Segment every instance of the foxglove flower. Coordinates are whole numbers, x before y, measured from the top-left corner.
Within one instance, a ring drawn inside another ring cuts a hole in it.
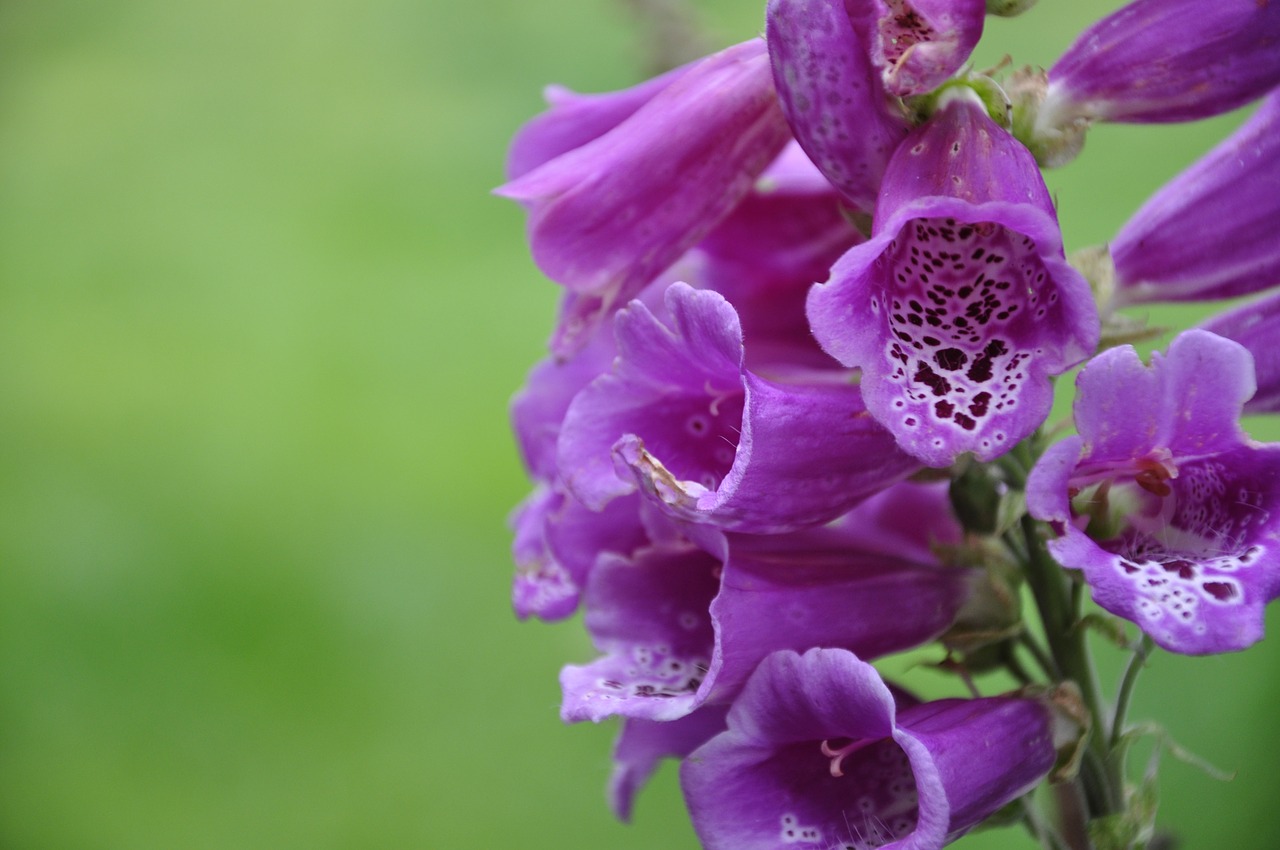
[[[1082,570],[1098,605],[1135,622],[1163,648],[1188,655],[1240,650],[1262,638],[1264,605],[1280,593],[1280,444],[1254,444],[1237,426],[1242,404],[1255,390],[1250,357],[1239,345],[1197,329],[1176,337],[1164,358],[1155,353],[1148,368],[1130,346],[1108,350],[1086,365],[1078,377],[1074,412],[1078,434],[1051,447],[1036,464],[1028,483],[1028,508],[1035,517],[1049,522],[1060,536],[1048,545],[1062,566]],[[1084,515],[1077,521],[1072,498]],[[1091,514],[1090,528],[1080,527]]]
[[[920,645],[943,634],[971,598],[979,574],[974,570],[939,566],[932,560],[919,563],[858,548],[857,527],[867,527],[864,517],[845,529],[824,529],[777,536],[725,535],[717,556],[695,548],[649,547],[628,558],[603,556],[588,579],[585,623],[602,655],[588,665],[565,667],[560,677],[565,696],[561,714],[566,721],[598,720],[614,715],[665,722],[686,716],[702,705],[731,702],[764,657],[779,649],[803,650],[816,646],[840,646],[871,658]]]
[[[1056,758],[1049,710],[1033,700],[1010,698],[938,701],[898,710],[892,693],[872,667],[843,649],[814,649],[802,655],[778,651],[762,664],[728,714],[728,729],[694,752],[681,767],[681,782],[695,828],[706,850],[773,850],[783,845],[850,850],[937,850],[1046,777]]]
[[[628,301],[710,231],[751,188],[757,178],[790,137],[772,85],[765,46],[754,39],[708,57],[686,71],[610,131],[533,169],[495,191],[528,206],[531,247],[535,261],[546,275],[569,289],[573,298],[552,344],[560,354],[573,350],[616,305]]]
[[[1275,227],[1280,217],[1280,94],[1271,94],[1245,124],[1195,164],[1154,194],[1120,231],[1110,246],[1115,270],[1114,291],[1117,306],[1153,301],[1206,300],[1233,297],[1280,285],[1280,244]]]
[[[769,0],[766,35],[776,89],[793,134],[813,162],[855,208],[868,213],[874,206],[881,177],[894,149],[910,128],[900,105],[892,101],[843,3],[829,0]]]
[[[900,97],[931,92],[964,65],[982,33],[986,12],[986,0],[849,0],[844,4],[863,43],[869,48],[873,65],[879,70],[887,90]]]
[[[1257,98],[1280,83],[1280,5],[1258,0],[1136,0],[1085,30],[1048,71],[1048,90],[1036,121],[1041,128],[1062,127],[1077,119],[1131,122],[1172,122],[1197,120],[1232,110]]]
[[[558,446],[559,466],[571,492],[588,507],[598,509],[611,499],[639,488],[675,517],[753,533],[775,533],[824,522],[842,514],[858,502],[915,471],[919,464],[894,447],[893,437],[863,412],[857,387],[847,383],[783,384],[765,380],[745,370],[742,334],[735,311],[721,295],[677,283],[666,290],[665,304],[671,316],[669,327],[638,301],[619,313],[616,323],[619,356],[613,373],[601,377],[576,396],[567,413]]]
[[[1240,306],[1215,316],[1200,325],[1202,329],[1239,343],[1248,351],[1253,360],[1257,389],[1253,396],[1246,401],[1242,409],[1245,414],[1280,413],[1280,293],[1274,293],[1263,298]]]
[[[829,283],[813,287],[808,304],[809,319],[820,344],[843,364],[863,369],[862,392],[869,412],[895,435],[901,447],[930,466],[947,466],[961,453],[974,452],[981,461],[997,457],[1029,434],[1046,418],[1052,402],[1050,378],[1085,358],[1098,344],[1099,323],[1087,282],[1066,263],[1052,201],[1029,152],[990,119],[981,104],[961,90],[924,125],[913,132],[896,151],[884,179],[870,240],[851,249],[833,268]]]

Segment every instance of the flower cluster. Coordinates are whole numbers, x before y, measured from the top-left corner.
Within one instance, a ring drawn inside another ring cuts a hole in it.
[[[1241,650],[1262,637],[1264,606],[1280,594],[1280,446],[1255,443],[1239,427],[1240,414],[1280,411],[1280,295],[1265,295],[1180,335],[1146,364],[1119,336],[1144,337],[1118,310],[1138,303],[1220,299],[1280,287],[1280,92],[1280,4],[1235,0],[1137,0],[1091,27],[1047,70],[973,72],[965,67],[988,14],[1018,14],[1032,4],[995,0],[769,0],[764,38],[741,43],[624,91],[589,96],[551,87],[548,108],[516,135],[500,194],[526,206],[534,262],[565,290],[548,358],[534,367],[511,407],[514,429],[535,489],[513,515],[516,615],[557,622],[579,612],[598,655],[561,671],[565,721],[621,719],[608,798],[619,818],[629,818],[635,796],[662,758],[679,758],[688,811],[706,848],[940,848],[1002,810],[1052,849],[1091,833],[1100,848],[1139,846],[1151,834],[1150,811],[1127,794],[1122,748],[1127,691],[1111,713],[1093,684],[1092,663],[1077,586],[1143,634],[1128,647],[1143,659],[1153,643],[1183,655]],[[1106,246],[1069,259],[1041,169],[1069,161],[1097,121],[1166,122],[1200,119],[1263,98],[1263,104],[1241,129],[1151,198]],[[937,643],[969,694],[925,702],[882,678],[870,661]],[[1076,784],[1084,804],[1043,819],[1023,796],[1045,780]],[[1058,376],[1078,366],[1072,435],[1047,426]],[[980,694],[978,676],[1005,673],[997,695]],[[1107,822],[1108,844],[1083,822]]]

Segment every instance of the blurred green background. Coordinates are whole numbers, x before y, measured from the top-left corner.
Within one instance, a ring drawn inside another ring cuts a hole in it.
[[[509,135],[539,108],[543,82],[601,91],[638,81],[647,51],[634,14],[616,0],[444,4],[438,0],[172,2],[168,0],[46,0],[0,4],[0,845],[18,850],[120,848],[695,848],[670,766],[641,797],[634,826],[614,824],[602,803],[612,727],[562,727],[557,719],[559,665],[591,657],[578,625],[517,624],[510,613],[507,512],[528,489],[506,425],[506,400],[543,349],[557,292],[528,261],[519,209],[491,197]],[[1269,809],[1278,736],[1275,637],[1245,655],[1204,659],[1158,657],[1141,685],[1134,716],[1158,715],[1184,745],[1239,776],[1224,784],[1168,758],[1162,821],[1199,848],[1276,846],[1280,831]],[[1051,175],[1070,249],[1106,240],[1137,203],[1239,121],[1239,115],[1191,127],[1097,129],[1079,162]],[[1089,21],[1118,3],[1047,0],[1024,19],[991,22],[979,61],[1050,62]],[[762,27],[759,0],[693,0],[691,8],[715,46],[746,39]],[[977,834],[961,847],[1029,847],[1023,834]],[[1109,682],[1119,654],[1100,648]]]

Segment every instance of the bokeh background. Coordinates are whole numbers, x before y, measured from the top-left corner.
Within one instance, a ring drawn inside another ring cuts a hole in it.
[[[617,0],[484,1],[338,0],[48,0],[0,3],[0,846],[22,850],[222,848],[695,848],[670,766],[640,798],[635,825],[613,823],[602,800],[613,728],[559,725],[557,668],[591,656],[578,625],[516,624],[510,612],[507,512],[528,489],[506,426],[506,400],[543,349],[557,294],[528,261],[520,210],[487,194],[500,181],[505,140],[538,107],[543,82],[601,91],[637,82],[652,54],[641,16]],[[1185,836],[1185,848],[1275,847],[1280,834],[1272,808],[1280,691],[1275,636],[1247,654],[1201,660],[1158,656],[1141,684],[1134,716],[1158,716],[1180,743],[1239,776],[1227,784],[1167,757],[1162,822]],[[1051,175],[1070,249],[1104,241],[1142,199],[1241,119],[1239,114],[1190,127],[1096,129],[1080,161]],[[1118,2],[1049,0],[1023,19],[991,22],[978,60],[1049,63],[1082,27]],[[760,0],[691,0],[689,8],[713,47],[746,39],[761,29]],[[1031,846],[1024,834],[983,833],[961,841],[967,849]],[[1119,670],[1120,653],[1099,647],[1108,684]],[[1195,309],[1158,315],[1187,323]]]

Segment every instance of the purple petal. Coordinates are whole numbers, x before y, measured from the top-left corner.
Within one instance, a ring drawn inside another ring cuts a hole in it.
[[[614,769],[610,777],[607,795],[614,815],[623,822],[630,821],[635,796],[656,770],[661,759],[667,757],[684,758],[724,729],[728,706],[712,705],[702,707],[683,718],[662,722],[625,718],[613,752]]]
[[[824,175],[860,210],[870,211],[874,205],[881,176],[896,145],[907,133],[908,125],[899,107],[891,105],[875,69],[842,4],[825,0],[770,0],[767,9],[767,40],[777,91],[796,139]]]
[[[579,295],[600,299],[593,309],[575,314],[603,318],[615,304],[626,302],[704,236],[751,188],[755,180],[790,138],[770,78],[764,45],[753,39],[699,62],[610,132],[546,163],[495,191],[530,208],[529,232],[535,262],[547,275]],[[555,337],[559,346],[576,345],[575,337],[563,331]]]
[[[713,642],[712,627],[707,609],[719,586],[715,574],[720,562],[699,549],[642,549],[631,559],[604,555],[593,570],[587,590],[585,623],[602,657],[584,666],[568,665],[562,670],[560,679],[564,695],[561,712],[564,721],[599,720],[615,714],[655,721],[671,721],[689,714],[696,706],[695,696],[709,666]]]
[[[607,133],[668,87],[692,66],[686,65],[624,90],[599,94],[580,94],[559,86],[548,86],[544,91],[544,98],[551,108],[528,122],[517,132],[508,151],[506,173],[508,180],[514,180],[541,165],[565,153],[582,146]]]
[[[1207,300],[1233,297],[1280,285],[1280,239],[1276,238],[1276,222],[1280,216],[1280,93],[1269,96],[1249,121],[1183,173],[1156,192],[1124,226],[1110,246],[1116,272],[1116,301],[1120,305],[1157,301]]]
[[[976,102],[956,98],[908,138],[895,155],[886,174],[871,240],[850,250],[833,268],[831,281],[812,289],[807,307],[815,335],[824,348],[844,364],[863,369],[863,396],[872,415],[895,435],[902,448],[931,466],[945,466],[968,450],[982,460],[994,459],[1035,430],[1047,415],[1052,402],[1050,379],[1080,361],[1096,346],[1099,333],[1097,313],[1086,281],[1063,258],[1060,231],[1038,169],[1027,150],[991,121]]]
[[[716,635],[715,652],[699,698],[715,702],[729,700],[738,693],[758,664],[773,651],[784,649],[803,651],[812,647],[841,647],[867,659],[919,646],[936,638],[950,627],[969,596],[976,576],[973,571],[932,565],[859,550],[823,531],[764,538],[731,534],[719,592],[710,609]]]
[[[1143,123],[1198,120],[1240,107],[1280,84],[1280,4],[1256,0],[1137,0],[1088,28],[1049,70],[1050,89],[1040,114],[1041,123],[1053,125],[1079,118]]]
[[[1253,357],[1257,391],[1244,405],[1244,414],[1280,413],[1280,292],[1217,315],[1202,324],[1200,328],[1241,344]]]
[[[609,552],[627,556],[650,541],[640,515],[639,496],[615,500],[598,512],[589,510],[558,488],[542,485],[517,509],[512,522],[516,532],[513,550],[516,572],[513,588],[513,606],[519,619],[534,616],[546,621],[561,620],[575,611],[590,571],[600,554]]]

